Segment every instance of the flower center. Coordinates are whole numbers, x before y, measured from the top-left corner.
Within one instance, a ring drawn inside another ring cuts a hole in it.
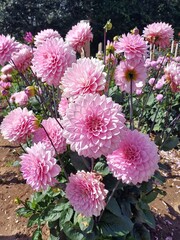
[[[127,162],[130,163],[136,162],[138,161],[140,157],[138,149],[132,146],[128,146],[125,150],[124,152],[124,156],[125,156]]]
[[[137,80],[137,73],[133,68],[132,70],[128,69],[125,73],[125,77],[128,82],[132,80],[135,81]]]
[[[102,130],[103,122],[100,118],[91,116],[87,118],[86,121],[86,126],[89,132],[94,133],[98,132]]]

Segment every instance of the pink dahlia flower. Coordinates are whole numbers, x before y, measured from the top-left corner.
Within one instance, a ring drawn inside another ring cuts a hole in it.
[[[48,118],[48,119],[42,121],[41,125],[46,129],[44,130],[43,128],[39,128],[35,131],[33,141],[34,143],[43,142],[47,149],[54,150],[54,147],[56,147],[55,148],[58,154],[60,154],[66,151],[66,141],[64,137],[62,135],[62,129],[61,127],[56,120],[57,119],[52,118]],[[54,146],[52,146],[52,142],[53,144]],[[59,119],[58,119],[59,121],[61,120]],[[51,141],[49,140],[51,139]]]
[[[18,44],[19,43],[15,42],[14,38],[11,38],[8,34],[7,36],[1,35],[0,36],[0,65],[4,65],[5,63],[10,61],[12,53],[13,53],[17,50]]]
[[[105,85],[106,81],[105,76],[107,75],[103,72],[104,68],[103,62],[99,60],[94,58],[88,59],[90,58],[82,58],[77,60],[77,63],[73,63],[71,68],[68,68],[65,73],[64,76],[61,81],[62,85],[61,87],[63,91],[63,96],[68,98],[70,97],[77,96],[80,94],[90,93],[94,93],[99,92],[105,89]]]
[[[19,107],[9,112],[9,113],[3,120],[0,126],[1,133],[3,137],[11,142],[15,142],[22,143],[26,142],[27,138],[30,137],[37,127],[37,120],[32,111],[28,111],[27,107],[22,109]]]
[[[14,68],[13,69],[12,65],[9,64],[5,65],[5,66],[1,68],[1,72],[6,75],[9,74],[11,74]]]
[[[107,162],[110,170],[117,179],[122,181],[127,184],[133,183],[134,184],[142,183],[143,181],[147,181],[151,178],[158,166],[159,157],[157,151],[158,151],[157,147],[154,142],[150,140],[148,135],[141,133],[136,130],[132,131],[128,130],[123,132],[122,139],[119,144],[119,148],[111,154],[107,156]]]
[[[121,112],[121,107],[117,104],[113,102],[111,98],[108,98],[104,95],[100,96],[99,94],[86,94],[84,95],[80,95],[75,101],[70,103],[65,116],[62,121],[62,124],[64,128],[63,134],[67,141],[73,151],[77,151],[79,155],[82,155],[86,157],[91,157],[96,159],[102,155],[106,156],[109,153],[114,151],[118,147],[118,143],[120,140],[121,132],[124,127],[125,120],[124,116]]]
[[[41,143],[35,144],[30,148],[25,149],[27,153],[26,153],[19,157],[23,160],[19,163],[21,163],[21,170],[23,177],[26,181],[33,189],[37,191],[42,190],[46,190],[48,186],[52,186],[58,181],[54,178],[60,173],[61,169],[56,163],[56,159],[53,156],[53,152],[49,150],[46,149],[46,145],[40,142]]]
[[[161,94],[159,94],[156,96],[156,100],[159,102],[161,102],[163,99],[163,95]]]
[[[123,53],[127,60],[132,60],[132,59],[136,61],[141,60],[142,56],[144,56],[145,55],[147,51],[147,47],[146,43],[143,39],[139,34],[137,35],[132,34],[128,33],[127,36],[124,33],[122,36],[119,40],[120,41],[115,42],[115,45],[116,53]]]
[[[23,38],[24,38],[24,40],[28,43],[33,43],[34,39],[33,40],[33,36],[31,32],[26,32]]]
[[[167,24],[163,22],[156,22],[158,23],[154,23],[147,25],[148,26],[144,28],[143,33],[143,34],[145,38],[148,42],[157,45],[155,46],[160,46],[161,48],[165,48],[169,46],[170,42],[170,41],[173,37],[174,30],[172,29],[171,25]]]
[[[173,61],[169,64],[168,64],[164,70],[165,74],[165,77],[166,81],[170,83],[171,90],[174,92],[180,92],[180,62],[177,62]]]
[[[23,106],[27,105],[29,98],[25,91],[19,91],[21,92],[16,92],[11,95],[10,99],[10,103],[15,103],[19,105],[19,106]]]
[[[62,97],[60,102],[58,106],[58,112],[61,117],[64,117],[66,115],[66,111],[68,107],[69,103],[68,99],[63,97]]]
[[[66,190],[66,197],[69,199],[70,203],[77,212],[87,217],[91,217],[92,215],[97,216],[101,215],[100,214],[101,210],[103,210],[105,206],[105,199],[108,191],[104,188],[104,184],[100,181],[100,177],[95,173],[91,172],[78,171],[76,174],[71,174],[69,178],[69,182],[67,183]]]
[[[34,57],[32,61],[33,65],[33,69],[37,75],[37,77],[43,78],[42,79],[42,81],[45,82],[50,85],[54,85],[56,88],[60,83],[61,77],[62,77],[66,69],[71,66],[72,63],[76,61],[75,53],[72,49],[71,47],[64,43],[63,39],[52,38],[47,40],[42,44],[38,46],[34,53]]]
[[[75,51],[81,51],[82,47],[84,47],[85,43],[91,41],[92,41],[93,37],[92,30],[89,24],[83,21],[82,21],[75,25],[74,25],[70,31],[67,34],[65,38],[66,42],[71,46],[72,46]]]
[[[30,47],[24,44],[24,46],[23,44],[17,53],[16,51],[13,55],[12,53],[12,62],[15,67],[15,69],[19,71],[19,72],[23,72],[26,71],[29,66],[30,66],[33,55],[32,50]]]
[[[61,38],[60,34],[56,31],[52,29],[48,29],[40,31],[37,35],[35,35],[34,39],[34,43],[36,47],[37,47],[45,42],[47,39],[56,38],[60,39]]]
[[[115,76],[114,76],[116,84],[120,87],[121,91],[125,91],[129,93],[130,93],[131,79],[132,81],[132,91],[134,92],[138,89],[142,89],[143,85],[144,86],[147,75],[145,66],[143,61],[137,62],[135,64],[135,61],[129,61],[125,60],[127,61],[121,61],[119,65],[117,67],[115,71]]]

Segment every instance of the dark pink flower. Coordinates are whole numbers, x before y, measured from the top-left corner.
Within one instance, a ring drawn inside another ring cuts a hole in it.
[[[67,183],[66,190],[66,196],[69,200],[75,211],[76,211],[87,217],[95,216],[99,216],[102,209],[103,210],[105,206],[105,199],[108,191],[104,188],[104,184],[100,181],[100,178],[96,173],[90,172],[79,171],[75,174],[71,174],[69,178],[69,182]]]

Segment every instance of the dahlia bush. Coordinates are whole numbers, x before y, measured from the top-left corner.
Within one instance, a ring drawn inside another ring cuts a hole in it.
[[[89,23],[81,21],[68,32],[64,40],[56,30],[46,29],[41,31],[34,36],[29,32],[24,35],[24,43],[17,42],[13,37],[0,35],[0,64],[2,65],[0,77],[0,89],[1,99],[7,106],[0,128],[1,133],[4,138],[19,145],[22,150],[19,163],[23,178],[36,192],[25,202],[17,197],[16,202],[22,204],[17,211],[18,215],[28,217],[28,227],[37,226],[32,239],[42,239],[42,227],[46,224],[49,228],[49,239],[87,240],[118,239],[128,240],[151,239],[150,229],[155,227],[155,221],[148,204],[159,194],[164,194],[157,186],[163,179],[160,173],[159,154],[160,149],[167,151],[178,146],[178,136],[180,115],[178,102],[180,93],[180,58],[177,51],[173,53],[174,45],[170,46],[173,35],[173,29],[169,24],[160,22],[148,25],[142,33],[136,28],[111,40],[107,40],[108,32],[113,25],[109,20],[104,28],[106,44],[104,48],[104,54],[99,48],[96,56],[90,58],[86,56],[86,47],[93,39],[92,29]]]

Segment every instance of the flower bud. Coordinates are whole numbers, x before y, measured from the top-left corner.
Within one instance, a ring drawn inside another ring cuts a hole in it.
[[[112,29],[112,25],[111,20],[108,20],[105,26],[104,25],[104,29],[106,30],[106,32]]]

